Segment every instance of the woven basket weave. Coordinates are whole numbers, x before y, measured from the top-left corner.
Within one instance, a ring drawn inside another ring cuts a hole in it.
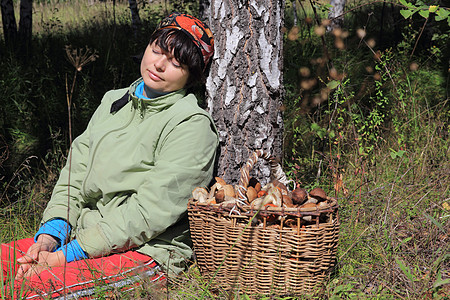
[[[190,199],[188,206],[190,229],[198,265],[202,274],[208,279],[213,280],[214,285],[229,290],[233,290],[250,295],[262,294],[289,295],[307,294],[312,293],[331,271],[335,262],[339,231],[338,205],[336,199],[330,199],[327,205],[321,209],[267,207],[259,211],[252,209],[250,205],[240,205],[238,210],[232,205],[210,205]],[[248,180],[241,179],[248,176],[249,170],[256,161],[255,157],[263,157],[271,161],[273,176],[275,164],[267,153],[260,151],[254,154],[251,162],[242,169],[240,184],[241,188],[247,189]],[[276,218],[281,220],[278,224],[268,225],[267,218]],[[302,218],[311,215],[313,224],[306,225]],[[256,219],[264,220],[257,224]]]

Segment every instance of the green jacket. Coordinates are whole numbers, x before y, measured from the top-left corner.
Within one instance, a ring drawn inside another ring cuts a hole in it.
[[[133,249],[152,257],[169,272],[178,273],[185,269],[185,260],[191,258],[192,252],[187,219],[187,203],[193,189],[198,186],[206,186],[211,181],[218,139],[217,131],[210,116],[198,106],[196,97],[181,90],[150,100],[137,99],[134,95],[135,88],[141,79],[132,84],[130,88],[110,91],[106,93],[100,105],[92,117],[85,132],[74,140],[72,146],[72,153],[62,171],[43,216],[42,223],[55,218],[67,219],[72,227],[71,237],[76,238],[82,248],[89,256],[94,258]],[[130,95],[128,103],[114,114],[110,112],[112,103],[125,95],[128,89]]]

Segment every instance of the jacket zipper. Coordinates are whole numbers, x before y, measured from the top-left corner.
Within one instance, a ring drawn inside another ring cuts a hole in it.
[[[132,109],[133,111],[131,118],[129,119],[127,123],[120,127],[110,131],[103,135],[95,147],[93,151],[94,151],[92,157],[91,163],[88,171],[87,172],[83,182],[82,189],[84,195],[86,195],[86,183],[92,169],[93,164],[95,159],[96,153],[99,146],[104,139],[105,137],[114,132],[122,130],[129,126],[134,118],[136,113],[136,109]]]

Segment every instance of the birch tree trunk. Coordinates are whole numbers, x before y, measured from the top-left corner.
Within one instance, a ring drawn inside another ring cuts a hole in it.
[[[1,8],[2,22],[5,41],[5,44],[9,46],[13,44],[16,38],[17,34],[17,26],[14,13],[14,8],[13,1],[11,0],[1,0]]]
[[[282,29],[284,21],[284,0],[250,0],[246,1],[238,0],[223,1],[219,0],[209,0],[210,10],[208,22],[215,37],[215,52],[211,68],[210,75],[207,80],[207,108],[213,117],[220,136],[220,144],[217,174],[229,183],[235,184],[239,179],[239,170],[254,150],[261,149],[271,152],[275,157],[281,157],[283,129],[283,123],[281,109],[284,92],[282,81]],[[252,175],[263,182],[269,180],[270,170],[268,163],[258,163],[254,168]]]
[[[343,14],[346,3],[346,0],[331,0],[330,3],[331,7],[329,11],[328,17],[331,21],[330,25],[327,28],[328,32],[336,28],[340,28],[343,26],[344,18]]]

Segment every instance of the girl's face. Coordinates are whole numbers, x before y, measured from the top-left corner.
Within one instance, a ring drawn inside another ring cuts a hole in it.
[[[168,93],[179,90],[185,86],[189,77],[189,72],[188,67],[179,63],[171,53],[165,51],[156,45],[156,41],[155,41],[147,47],[142,60],[140,69],[146,88],[144,91],[147,97],[151,97],[155,95]],[[148,95],[152,93],[154,95]]]

